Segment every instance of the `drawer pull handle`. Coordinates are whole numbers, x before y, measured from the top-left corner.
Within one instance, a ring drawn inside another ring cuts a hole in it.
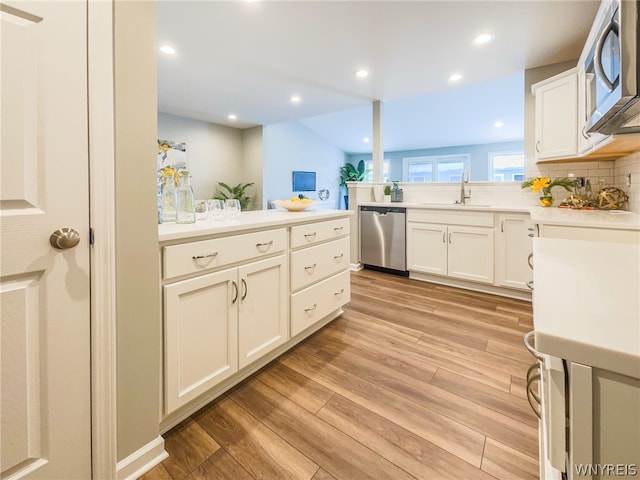
[[[343,288],[341,289],[339,290],[341,291],[335,292],[334,291],[334,295],[337,296],[342,295],[344,292],[344,288]]]
[[[335,255],[333,258],[336,260],[340,259],[344,257],[344,253],[342,253],[338,255]]]
[[[311,240],[315,239],[316,233],[317,232],[315,232],[308,234],[304,234],[304,236],[307,240]]]
[[[305,266],[304,268],[307,273],[314,273],[315,269],[317,265],[315,262],[312,266]]]
[[[333,228],[334,232],[340,232],[345,228],[342,226],[338,227],[335,227]]]
[[[197,262],[199,260],[203,259],[216,257],[218,254],[218,252],[213,252],[213,253],[206,255],[204,255],[192,256],[192,259]]]
[[[533,269],[533,253],[529,253],[527,261],[529,266],[532,271]]]
[[[269,247],[273,244],[273,240],[272,240],[268,242],[257,243],[256,246],[258,248],[265,247]]]
[[[238,299],[238,286],[236,282],[234,281],[232,281],[232,285],[234,290],[234,296],[232,299],[232,304],[235,304]]]
[[[242,296],[241,295],[241,299],[243,302],[246,298],[248,293],[248,289],[246,279],[245,277],[242,277],[241,282],[242,282],[243,290],[244,290]]]
[[[534,284],[532,280],[526,283],[527,287],[532,291],[534,290]]]
[[[315,303],[312,307],[308,308],[307,307],[304,311],[308,313],[309,312],[314,311],[317,307],[317,303]]]

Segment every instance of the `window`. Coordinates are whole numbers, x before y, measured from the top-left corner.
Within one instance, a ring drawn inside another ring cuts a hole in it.
[[[517,152],[497,152],[489,153],[489,163],[490,181],[498,182],[507,181],[524,181],[524,154],[521,150]]]
[[[462,172],[469,169],[470,158],[470,154],[459,154],[455,155],[425,156],[407,157],[403,158],[403,179],[407,182],[459,182],[462,176]]]
[[[389,178],[390,160],[386,159],[383,162],[383,173],[381,181],[387,183],[385,182],[389,182]],[[368,183],[373,181],[373,161],[371,160],[365,162],[367,170],[370,170],[365,179]]]

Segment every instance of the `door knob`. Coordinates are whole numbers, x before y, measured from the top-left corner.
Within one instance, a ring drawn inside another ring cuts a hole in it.
[[[69,249],[74,247],[78,244],[80,240],[80,236],[78,232],[72,228],[65,227],[56,230],[52,233],[49,240],[52,247],[60,250]]]

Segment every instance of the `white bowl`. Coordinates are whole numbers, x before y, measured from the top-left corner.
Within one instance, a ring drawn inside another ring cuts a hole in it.
[[[296,202],[289,200],[277,200],[273,203],[291,212],[302,211],[314,205],[316,202],[312,201],[308,202],[296,201]]]

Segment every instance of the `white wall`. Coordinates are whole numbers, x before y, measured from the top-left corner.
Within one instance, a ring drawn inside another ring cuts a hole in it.
[[[180,142],[186,142],[186,161],[191,174],[191,182],[196,199],[211,198],[217,186],[217,181],[223,181],[232,185],[249,182],[243,174],[243,137],[242,130],[211,123],[163,113],[158,113],[158,138]]]
[[[339,193],[339,168],[346,162],[346,153],[330,145],[317,135],[299,122],[295,121],[265,127],[263,132],[264,152],[263,175],[263,208],[267,208],[267,203],[274,200],[290,198],[293,194],[292,187],[292,174],[293,170],[317,171],[317,191],[324,188],[330,190],[330,197],[327,203],[333,208],[338,208]],[[308,192],[307,197],[317,200],[316,193]]]

